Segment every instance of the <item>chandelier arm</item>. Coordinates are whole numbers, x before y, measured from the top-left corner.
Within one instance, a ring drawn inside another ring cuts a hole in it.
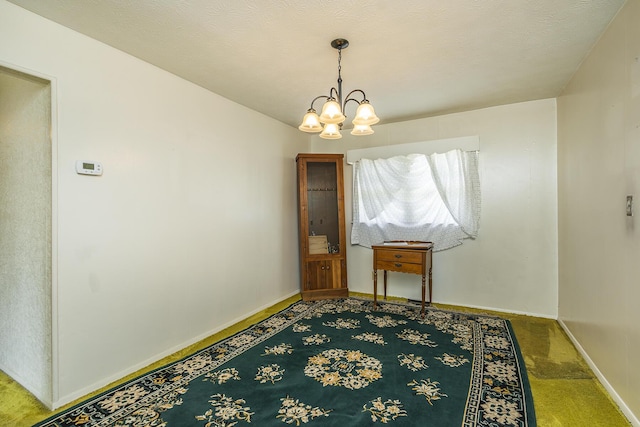
[[[343,110],[343,115],[346,108],[346,106],[349,101],[353,101],[357,103],[359,105],[360,103],[361,102],[354,98],[347,98],[344,103],[342,108]]]
[[[310,109],[314,109],[313,106],[316,100],[323,98],[328,100],[329,98],[330,100],[330,96],[322,95],[320,95],[313,99],[311,103]]]
[[[350,92],[349,93],[346,97],[345,102],[344,100],[344,105],[346,105],[347,101],[353,100],[360,103],[361,102],[354,98],[351,98],[351,95],[357,92],[361,93],[363,98],[362,102],[363,101],[367,100],[367,98],[365,92],[359,89],[355,89]]]
[[[341,94],[339,90],[334,87],[332,87],[330,91],[330,98],[333,98],[337,100],[340,105],[341,102]]]

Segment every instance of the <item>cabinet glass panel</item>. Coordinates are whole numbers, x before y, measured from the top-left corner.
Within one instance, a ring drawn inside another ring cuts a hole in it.
[[[336,176],[336,164],[332,162],[307,162],[307,169],[308,226],[309,234],[309,254],[334,253],[340,253],[343,246],[339,238],[339,229],[338,200]]]

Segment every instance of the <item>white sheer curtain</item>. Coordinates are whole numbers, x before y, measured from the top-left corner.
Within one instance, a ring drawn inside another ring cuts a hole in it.
[[[386,240],[426,240],[434,243],[434,250],[444,250],[461,244],[464,239],[477,237],[480,212],[480,190],[477,151],[467,152],[453,150],[446,153],[429,155],[417,154],[375,160],[363,159],[354,163],[353,219],[351,243],[368,247]]]

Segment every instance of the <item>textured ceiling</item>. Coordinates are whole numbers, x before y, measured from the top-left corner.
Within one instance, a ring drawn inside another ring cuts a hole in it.
[[[342,54],[343,90],[363,89],[384,123],[529,100],[558,96],[625,0],[208,0],[8,0],[13,3],[158,66],[223,96],[293,126],[297,126],[315,96],[327,94],[337,80],[337,51],[330,46],[331,40],[340,37],[348,39],[351,45]],[[347,116],[355,114],[352,106],[347,108]]]

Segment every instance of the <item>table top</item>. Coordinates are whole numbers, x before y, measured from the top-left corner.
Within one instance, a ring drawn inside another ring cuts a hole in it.
[[[372,245],[372,249],[386,249],[384,248],[393,249],[405,249],[412,250],[410,249],[421,250],[425,250],[429,249],[433,247],[433,242],[417,241],[407,241],[395,240],[393,241],[385,241],[376,245]]]

